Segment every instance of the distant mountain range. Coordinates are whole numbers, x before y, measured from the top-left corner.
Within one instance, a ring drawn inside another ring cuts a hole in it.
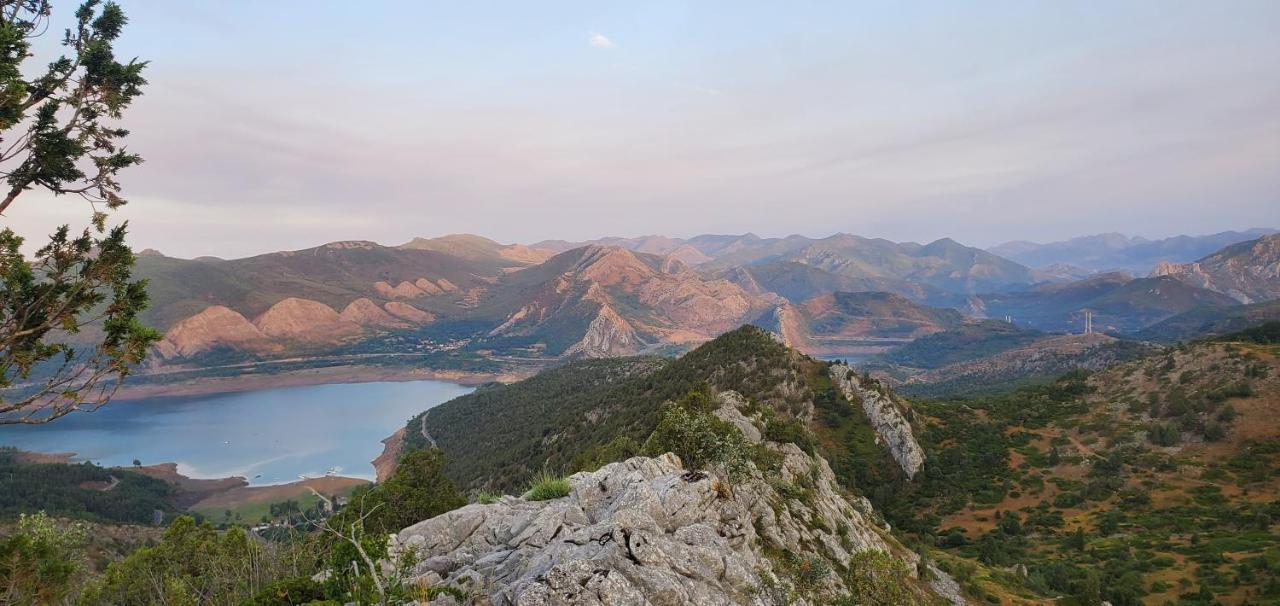
[[[1155,240],[1112,233],[1073,238],[1069,240],[1042,244],[1023,241],[1012,241],[987,249],[989,252],[1034,268],[1042,268],[1055,265],[1070,266],[1090,271],[1104,271],[1123,270],[1144,275],[1161,262],[1183,263],[1193,261],[1230,245],[1277,233],[1276,229],[1256,228],[1243,231],[1227,231],[1209,235],[1195,236],[1183,235]]]
[[[1084,329],[1086,311],[1092,312],[1094,330],[1101,332],[1133,332],[1182,312],[1201,307],[1226,307],[1238,304],[1234,299],[1221,293],[1189,285],[1171,277],[1133,278],[1123,273],[1109,273],[1074,282],[1042,285],[1027,291],[978,295],[971,299],[971,312],[975,315],[996,318],[1010,317],[1016,325],[1052,332],[1080,332]]]
[[[812,238],[796,235],[779,238],[762,238],[753,234],[731,235],[705,235],[684,239],[650,236],[634,238],[604,238],[587,242],[543,241],[530,246],[560,251],[587,245],[616,246],[639,252],[670,256],[704,269],[720,269],[736,267],[758,268],[780,263],[798,263],[833,276],[827,277],[815,273],[813,279],[829,281],[849,280],[903,294],[931,287],[943,292],[970,293],[997,291],[1033,282],[1035,277],[1029,268],[978,248],[968,247],[946,237],[928,244],[901,243],[840,233],[824,238]]]
[[[1233,245],[1188,264],[1165,264],[1149,278],[1109,272],[1074,280],[1066,274],[1052,278],[994,254],[944,239],[924,245],[838,234],[826,238],[746,236],[609,238],[590,243],[542,242],[530,245],[502,244],[472,234],[417,239],[396,247],[355,240],[240,259],[173,259],[151,251],[139,256],[138,273],[149,280],[153,303],[144,319],[167,332],[157,351],[162,362],[233,362],[322,355],[369,359],[422,356],[423,364],[460,364],[467,359],[548,360],[682,351],[746,322],[768,328],[789,343],[813,353],[830,354],[885,347],[964,326],[984,318],[1009,319],[1019,328],[1049,332],[1081,332],[1085,311],[1092,312],[1096,331],[1132,335],[1181,314],[1196,313],[1196,321],[1208,326],[1243,302],[1280,298],[1277,235]]]

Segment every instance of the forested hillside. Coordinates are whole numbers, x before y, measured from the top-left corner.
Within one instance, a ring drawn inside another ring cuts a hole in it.
[[[904,476],[885,450],[863,411],[832,384],[827,364],[791,350],[757,327],[745,326],[724,335],[673,361],[639,358],[578,362],[510,385],[485,388],[434,408],[408,422],[406,444],[413,449],[435,444],[449,457],[446,473],[465,490],[515,491],[540,472],[568,473],[635,455],[657,425],[662,404],[703,389],[736,391],[768,418],[763,430],[770,440],[795,443],[808,452],[819,451],[830,463],[837,478],[847,489],[862,495],[903,480]]]
[[[804,387],[804,365],[816,362],[776,342],[769,334],[754,326],[745,326],[720,337],[675,360],[632,358],[578,362],[511,385],[486,388],[441,405],[408,422],[407,443],[419,447],[426,444],[423,428],[451,460],[446,472],[464,488],[513,489],[541,470],[565,473],[600,460],[606,450],[619,455],[633,454],[657,424],[659,406],[705,384],[719,390],[732,389],[752,399],[769,404],[790,415],[812,399]]]
[[[13,518],[20,514],[39,510],[53,516],[99,521],[151,525],[158,514],[170,516],[179,509],[174,502],[174,489],[170,484],[133,471],[103,468],[91,463],[39,462],[30,460],[14,449],[0,447],[0,518]]]

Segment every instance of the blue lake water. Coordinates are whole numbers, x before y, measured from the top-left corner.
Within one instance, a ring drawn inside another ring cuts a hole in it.
[[[76,452],[79,460],[89,460],[105,466],[129,466],[135,458],[146,464],[174,462],[185,476],[204,478],[243,476],[256,485],[290,482],[300,474],[315,477],[333,468],[339,475],[372,479],[375,473],[370,461],[382,452],[381,440],[403,426],[409,418],[429,408],[471,391],[469,387],[441,381],[417,381],[321,385],[202,396],[156,398],[134,401],[114,401],[95,413],[69,415],[44,426],[0,426],[0,445],[40,452]]]
[[[844,361],[851,365],[855,365],[874,357],[874,354],[858,353],[850,353],[846,354],[836,353],[832,353],[813,356],[818,359],[825,361]]]

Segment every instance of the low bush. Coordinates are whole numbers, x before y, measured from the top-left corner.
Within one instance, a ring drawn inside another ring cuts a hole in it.
[[[722,472],[731,480],[736,480],[746,471],[753,449],[736,427],[710,413],[689,409],[677,404],[667,404],[663,408],[658,426],[645,443],[644,453],[649,456],[657,456],[670,451],[680,458],[687,470],[715,469]]]

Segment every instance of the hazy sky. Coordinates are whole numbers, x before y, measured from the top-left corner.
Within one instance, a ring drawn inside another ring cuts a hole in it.
[[[737,233],[826,235],[838,231],[922,242],[945,236],[981,246],[1012,239],[1048,240],[1111,230],[1153,236],[1280,225],[1280,2],[770,2],[393,2],[124,0],[130,19],[120,50],[152,60],[146,94],[129,112],[130,146],[148,161],[124,176],[135,245],[181,256],[238,256],[347,238],[399,243],[417,235],[474,232],[505,241],[649,234]],[[88,215],[83,202],[21,197],[3,221],[27,234]],[[55,20],[68,17],[73,1],[55,1]]]

